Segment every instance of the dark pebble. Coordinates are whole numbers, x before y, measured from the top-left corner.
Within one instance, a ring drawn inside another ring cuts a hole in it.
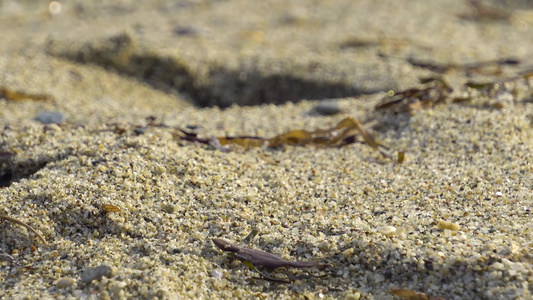
[[[342,110],[340,106],[337,102],[331,101],[322,101],[314,107],[314,111],[319,114],[322,115],[334,115],[340,113]]]

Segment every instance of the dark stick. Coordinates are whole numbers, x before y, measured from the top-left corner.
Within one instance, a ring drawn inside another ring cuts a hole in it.
[[[315,267],[323,267],[330,266],[327,264],[314,262],[296,261],[291,261],[283,259],[273,254],[263,251],[255,249],[243,248],[235,245],[223,239],[212,239],[213,243],[219,248],[224,251],[233,252],[238,259],[242,261],[249,262],[255,266],[269,269],[273,269],[283,267],[302,268]]]

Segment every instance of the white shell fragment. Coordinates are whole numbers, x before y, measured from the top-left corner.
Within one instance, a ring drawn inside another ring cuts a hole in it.
[[[395,234],[396,232],[396,227],[392,226],[380,226],[382,227],[378,227],[377,230],[378,232],[386,236],[391,236]]]

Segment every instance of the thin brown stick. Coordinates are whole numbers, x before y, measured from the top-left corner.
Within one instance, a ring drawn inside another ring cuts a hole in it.
[[[47,244],[45,238],[29,225],[21,221],[5,215],[1,215],[0,213],[0,219],[3,219],[20,225],[26,228],[32,232],[39,237],[40,240],[45,244]]]
[[[235,252],[235,257],[244,262],[250,262],[253,266],[271,269],[275,269],[281,267],[303,268],[316,267],[327,267],[329,264],[305,261],[291,261],[283,259],[271,253],[260,250],[240,247],[233,244],[223,239],[214,238],[212,241],[217,247],[224,251]]]

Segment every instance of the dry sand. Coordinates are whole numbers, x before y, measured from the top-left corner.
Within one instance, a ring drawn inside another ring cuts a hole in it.
[[[0,221],[0,299],[85,299],[233,299],[237,298],[298,299],[394,299],[390,288],[409,289],[444,299],[531,299],[533,294],[532,194],[533,170],[533,80],[527,72],[533,70],[533,7],[519,1],[482,1],[492,8],[504,7],[510,14],[480,14],[466,1],[242,1],[63,1],[59,14],[51,13],[47,2],[6,0],[0,5],[0,148],[14,156],[0,156],[0,175],[5,186],[0,189],[0,213],[31,225],[47,239],[44,245],[33,233],[12,222]],[[246,135],[269,137],[294,129],[329,128],[348,116],[359,120],[396,155],[398,151],[406,151],[406,161],[399,165],[360,142],[340,148],[286,146],[279,149],[234,149],[228,152],[178,138],[176,128],[192,128],[202,137]],[[331,268],[302,271],[283,270],[271,276],[314,274],[326,277],[300,279],[288,284],[253,279],[259,275],[210,242],[217,237],[239,244],[255,228],[260,231],[249,247],[271,252],[287,259],[329,263]],[[442,76],[455,90],[443,103],[409,112],[377,111],[373,109],[389,92],[419,87],[421,78]],[[450,66],[491,62],[518,59],[520,64],[487,64],[482,68],[437,70],[416,65],[413,61]],[[324,117],[312,111],[320,99],[332,99],[343,112]],[[61,124],[43,124],[34,118],[42,112],[60,112],[65,119]],[[485,89],[467,88],[466,82],[490,82]],[[151,117],[166,127],[149,126]]]

